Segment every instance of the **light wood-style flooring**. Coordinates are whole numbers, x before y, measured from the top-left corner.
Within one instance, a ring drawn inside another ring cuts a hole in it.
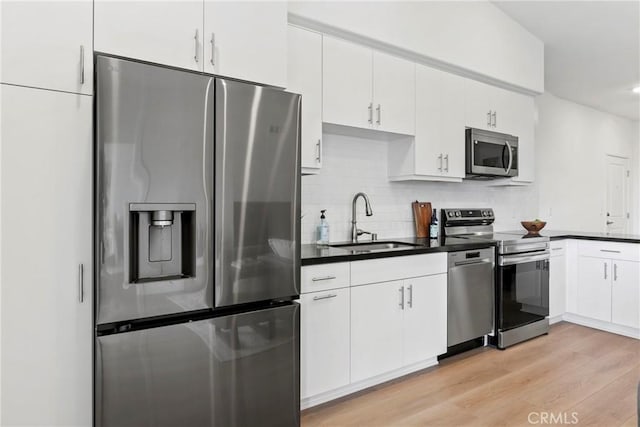
[[[579,426],[613,427],[617,426],[636,427],[638,423],[636,415],[637,389],[640,378],[640,341],[568,323],[562,322],[552,326],[549,334],[502,351],[491,348],[477,349],[442,361],[440,365],[321,406],[302,411],[302,427],[323,426],[514,426],[549,425],[552,416],[568,425],[575,421],[574,412]]]

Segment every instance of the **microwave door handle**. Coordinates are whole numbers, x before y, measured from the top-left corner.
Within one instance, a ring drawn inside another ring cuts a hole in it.
[[[508,175],[510,171],[511,171],[513,159],[513,155],[511,147],[508,141],[505,141],[506,146],[508,150],[509,156],[509,161],[506,172]]]

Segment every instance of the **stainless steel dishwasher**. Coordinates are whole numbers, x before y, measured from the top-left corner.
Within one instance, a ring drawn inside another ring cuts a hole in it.
[[[450,252],[448,256],[448,322],[447,345],[449,347],[490,334],[493,330],[494,322],[495,287],[494,282],[494,267],[495,261],[494,248],[485,249]]]

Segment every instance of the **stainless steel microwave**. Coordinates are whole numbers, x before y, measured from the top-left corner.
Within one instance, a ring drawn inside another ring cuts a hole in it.
[[[472,128],[466,129],[466,178],[485,178],[512,177],[518,176],[518,137],[512,135]]]

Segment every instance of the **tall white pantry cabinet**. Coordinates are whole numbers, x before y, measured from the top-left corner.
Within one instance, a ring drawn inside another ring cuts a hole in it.
[[[92,424],[92,216],[92,176],[93,4],[89,0],[71,2],[28,2],[4,1],[0,3],[0,32],[2,59],[0,74],[0,266],[1,301],[0,305],[1,371],[0,425],[88,426]]]

